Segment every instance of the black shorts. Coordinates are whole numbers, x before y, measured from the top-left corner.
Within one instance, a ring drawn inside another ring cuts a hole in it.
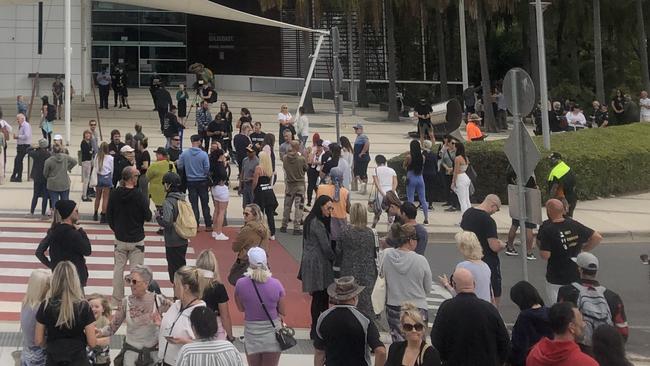
[[[420,133],[424,134],[425,137],[433,133],[433,129],[432,125],[430,121],[426,122],[418,121],[418,133]]]
[[[53,98],[53,102],[52,104],[56,106],[60,106],[63,105],[63,97],[62,95],[58,96],[54,95]]]
[[[525,228],[528,229],[536,229],[537,227],[537,225],[532,223],[526,222],[525,224]],[[520,221],[517,219],[512,219],[512,226],[519,227],[520,225]]]
[[[502,281],[500,269],[500,265],[496,265],[498,266],[490,266],[491,272],[491,285],[493,292],[493,296],[496,297],[501,297],[502,291]]]

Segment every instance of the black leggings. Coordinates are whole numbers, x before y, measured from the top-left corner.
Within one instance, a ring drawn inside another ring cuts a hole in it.
[[[321,313],[327,310],[329,305],[329,296],[326,290],[321,290],[310,293],[312,297],[311,308],[311,313],[312,321],[310,335],[310,339],[315,340],[317,335],[316,330],[317,321]]]
[[[43,138],[48,140],[48,149],[51,148],[51,138],[52,134],[51,132],[47,133],[45,130],[41,129],[43,137]]]
[[[314,168],[310,167],[307,172],[308,181],[307,192],[307,201],[310,205],[312,201],[312,199],[313,193],[316,188],[316,184],[319,176],[319,172]]]
[[[173,285],[174,279],[174,275],[177,270],[186,265],[186,254],[188,246],[186,243],[185,245],[178,247],[165,247],[169,278]]]
[[[274,236],[276,231],[274,218],[274,214],[275,208],[274,208],[270,206],[267,206],[263,208],[263,209],[266,216],[269,229],[271,236]]]

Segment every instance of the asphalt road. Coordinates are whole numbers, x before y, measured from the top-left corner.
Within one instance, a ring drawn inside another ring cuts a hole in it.
[[[621,297],[624,303],[630,330],[630,335],[627,345],[627,351],[641,356],[650,357],[650,317],[648,313],[650,309],[650,266],[641,264],[639,255],[645,253],[650,255],[650,244],[628,243],[611,243],[598,246],[593,252],[599,259],[601,268],[598,274],[598,280],[606,287],[618,293]],[[505,322],[509,325],[513,324],[518,314],[519,310],[509,297],[509,289],[517,282],[523,279],[523,269],[521,257],[510,257],[501,254],[501,268],[503,279],[503,294],[499,309]],[[431,266],[434,279],[440,274],[452,272],[456,265],[462,258],[453,244],[440,244],[436,243],[428,246],[425,254]],[[528,261],[529,281],[539,290],[541,295],[545,298],[544,290],[546,267],[546,262],[538,257],[536,261]],[[300,260],[302,242],[300,237],[279,233],[278,238],[292,256],[298,261]],[[429,319],[433,322],[433,313]]]

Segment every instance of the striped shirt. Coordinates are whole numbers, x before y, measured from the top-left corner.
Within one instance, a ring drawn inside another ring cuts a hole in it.
[[[239,352],[230,342],[222,340],[197,340],[195,342],[183,345],[177,358],[176,366],[244,366],[242,359]]]

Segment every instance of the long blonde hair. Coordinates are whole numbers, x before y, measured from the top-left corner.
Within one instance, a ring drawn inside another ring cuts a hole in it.
[[[108,143],[106,142],[102,142],[99,148],[99,150],[97,154],[97,165],[98,169],[102,169],[104,157],[108,154],[109,154],[109,150]]]
[[[44,269],[34,269],[32,272],[28,281],[26,294],[23,299],[22,304],[31,308],[36,308],[45,298],[50,288],[50,284],[52,275],[50,270]]]
[[[181,285],[187,285],[190,292],[194,295],[198,296],[201,290],[200,285],[200,276],[197,268],[193,266],[183,266],[175,272],[174,281],[179,280]]]
[[[218,261],[212,250],[203,250],[199,255],[196,261],[196,266],[199,271],[200,297],[203,297],[204,291],[213,284],[217,283],[221,283],[221,279],[219,273]],[[209,272],[212,272],[211,276]]]
[[[75,318],[74,305],[84,300],[80,280],[75,267],[70,261],[61,261],[55,268],[53,272],[50,291],[48,293],[45,306],[47,307],[52,299],[59,299],[59,312],[57,321],[55,327],[64,327],[70,329],[74,326]]]
[[[264,175],[268,177],[272,177],[273,173],[272,163],[271,159],[270,154],[262,150],[259,154],[259,165],[262,169]]]
[[[479,241],[477,237],[474,232],[468,231],[462,231],[455,234],[455,240],[457,244],[458,249],[465,259],[474,260],[481,260],[483,257],[483,251]]]

